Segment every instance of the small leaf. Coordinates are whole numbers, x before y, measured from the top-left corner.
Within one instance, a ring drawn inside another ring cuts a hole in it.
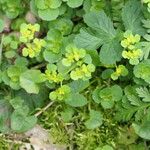
[[[76,94],[71,94],[70,96],[65,99],[66,104],[67,104],[73,107],[81,107],[87,104],[87,99],[82,95],[78,93],[74,93]]]
[[[81,6],[83,2],[83,0],[67,0],[67,3],[69,7],[74,8]]]
[[[39,17],[43,19],[44,20],[49,21],[54,20],[58,17],[59,13],[59,9],[43,9],[45,10],[40,10],[38,11]]]
[[[102,125],[103,120],[103,116],[100,111],[91,110],[90,113],[90,119],[85,122],[86,127],[89,129],[94,129]]]
[[[82,91],[89,86],[89,81],[88,80],[84,81],[82,80],[78,80],[76,81],[72,81],[69,85],[70,89],[71,87],[72,92],[77,93]]]

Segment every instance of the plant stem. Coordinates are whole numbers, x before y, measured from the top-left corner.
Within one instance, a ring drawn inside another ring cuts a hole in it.
[[[51,106],[52,106],[54,102],[51,102],[49,103],[43,108],[38,112],[34,115],[37,117],[43,113],[45,111]]]

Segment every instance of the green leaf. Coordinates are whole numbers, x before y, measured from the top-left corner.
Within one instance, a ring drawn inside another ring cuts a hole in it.
[[[50,63],[54,63],[59,61],[62,55],[63,54],[59,53],[58,54],[53,52],[49,50],[46,50],[43,52],[43,56],[46,61]]]
[[[81,6],[83,2],[83,0],[67,0],[67,3],[69,7],[74,8]]]
[[[43,19],[44,20],[49,21],[54,20],[58,17],[59,13],[59,9],[49,9],[51,8],[43,10],[38,10],[39,17]]]
[[[92,92],[92,98],[94,101],[95,102],[99,104],[101,99],[99,95],[101,89],[98,87]]]
[[[141,62],[137,65],[134,67],[134,72],[133,70],[135,77],[140,78],[144,80],[148,83],[150,84],[150,59],[146,59],[148,60],[145,60]]]
[[[0,132],[4,132],[5,133],[6,131],[6,134],[9,130],[9,122],[8,122],[10,118],[11,110],[10,104],[4,99],[0,99]]]
[[[81,29],[80,32],[81,33],[76,36],[74,41],[76,45],[80,48],[91,49],[89,50],[94,50],[98,48],[102,45],[102,39],[101,39],[95,36],[97,35],[93,34],[95,33],[89,32],[89,30],[85,29]]]
[[[143,121],[145,122],[140,125],[135,123],[132,124],[132,125],[136,133],[137,134],[141,137],[145,139],[150,140],[150,121]]]
[[[89,81],[88,80],[84,81],[82,80],[76,80],[78,81],[73,81],[70,83],[69,84],[70,89],[71,87],[72,92],[76,93],[81,92],[89,86]]]
[[[26,92],[31,93],[33,93],[38,94],[39,92],[39,83],[41,83],[45,81],[45,78],[44,77],[39,70],[27,70],[27,71],[21,74],[20,79],[20,86],[26,90]]]
[[[111,87],[107,87],[101,90],[99,94],[100,98],[101,105],[102,105],[104,109],[109,109],[113,107],[115,101],[117,101],[121,100],[121,99],[123,95],[122,89],[119,87],[121,86],[115,85]]]
[[[37,121],[37,118],[34,116],[24,116],[19,113],[16,111],[15,110],[11,116],[11,129],[16,132],[18,132],[18,133],[27,131],[34,127]]]
[[[62,113],[61,111],[61,115],[64,122],[69,122],[71,120],[74,113],[74,110],[72,108],[68,107],[66,108],[65,109]]]
[[[122,56],[121,57],[122,52],[122,48],[119,42],[118,42],[114,40],[114,41],[111,42],[103,45],[100,51],[100,60],[103,64],[108,65],[115,64],[116,62],[121,60]]]
[[[73,107],[81,107],[87,104],[87,99],[82,95],[78,93],[74,93],[76,94],[72,94],[65,99],[66,104],[67,104]]]
[[[143,18],[142,11],[141,6],[142,8],[141,2],[137,0],[130,0],[129,3],[128,1],[122,11],[122,17],[124,24],[126,30],[130,30],[131,31],[135,34],[145,35],[143,34],[145,34],[145,30],[142,26],[141,21]]]
[[[137,94],[138,92],[139,97],[143,98],[143,101],[146,102],[150,102],[150,94],[149,90],[145,87],[142,88],[142,87],[138,88],[136,90]]]
[[[85,122],[85,126],[89,129],[94,129],[102,125],[103,121],[103,116],[100,111],[90,110],[90,119]]]
[[[0,19],[0,32],[2,32],[4,28],[4,21]]]
[[[104,43],[108,42],[115,38],[116,34],[116,32],[113,26],[113,24],[110,19],[110,17],[109,19],[103,11],[100,12],[91,12],[85,15],[84,20],[87,25],[93,29],[97,31],[97,35],[103,42]]]

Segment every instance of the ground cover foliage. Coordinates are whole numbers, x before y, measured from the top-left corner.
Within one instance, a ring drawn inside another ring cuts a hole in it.
[[[3,135],[15,133],[23,133],[31,129],[38,123],[50,133],[54,143],[59,143],[64,145],[71,150],[146,150],[150,149],[150,58],[150,0],[46,0],[0,0],[0,82],[0,131]],[[0,139],[0,149],[7,149],[7,144],[4,139]],[[18,149],[17,145],[14,149]]]

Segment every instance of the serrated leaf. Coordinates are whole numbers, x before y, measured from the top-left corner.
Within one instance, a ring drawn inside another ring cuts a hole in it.
[[[94,35],[94,33],[90,32],[88,31],[90,30],[85,29],[81,29],[80,32],[81,33],[76,36],[74,41],[76,45],[80,48],[86,48],[84,49],[94,50],[98,48],[102,45],[102,40]]]
[[[122,17],[124,24],[126,30],[130,30],[131,31],[135,34],[145,35],[143,34],[145,34],[145,30],[142,26],[141,21],[143,18],[141,6],[142,6],[140,1],[136,0],[131,0],[127,2],[122,11]]]
[[[97,32],[98,37],[103,41],[103,43],[109,42],[110,41],[115,38],[116,34],[116,32],[113,26],[113,24],[110,19],[110,17],[109,19],[103,11],[99,11],[101,12],[91,12],[85,15],[84,20],[86,24],[94,30],[98,31]]]
[[[122,49],[120,45],[117,41],[113,41],[109,43],[103,45],[100,51],[100,60],[103,64],[108,65],[115,64],[116,62],[121,60],[122,56],[121,57]]]
[[[146,102],[150,102],[150,93],[146,87],[142,87],[144,88],[141,87],[139,88],[137,88],[136,91],[138,93],[139,97],[143,98],[143,101]]]

